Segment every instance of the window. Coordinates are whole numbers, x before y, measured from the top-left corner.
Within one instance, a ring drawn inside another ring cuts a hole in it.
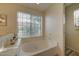
[[[20,12],[18,12],[17,15],[17,21],[18,25],[17,23],[18,33],[18,37],[27,37],[36,36],[40,36],[41,34],[41,16],[37,16],[26,13]]]
[[[77,11],[74,11],[74,25],[79,27],[79,10],[75,10]]]

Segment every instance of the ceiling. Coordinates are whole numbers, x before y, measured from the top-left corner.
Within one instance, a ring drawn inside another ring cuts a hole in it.
[[[39,11],[44,11],[52,4],[50,3],[42,3],[38,4],[34,3],[22,3],[19,5],[22,5],[32,9],[35,9]]]
[[[49,8],[51,4],[54,4],[52,3],[42,3],[38,4],[34,3],[20,3],[20,5],[22,5],[32,9],[35,9],[39,11],[44,11]],[[66,3],[63,5],[68,6],[72,3]]]
[[[64,3],[65,7],[71,5],[73,3],[65,3],[65,5]]]

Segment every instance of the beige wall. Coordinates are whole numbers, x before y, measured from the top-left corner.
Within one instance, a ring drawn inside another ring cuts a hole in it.
[[[16,33],[17,28],[16,25],[17,25],[16,22],[17,18],[16,15],[18,11],[21,11],[31,13],[38,15],[44,15],[42,13],[36,10],[33,10],[28,8],[24,6],[22,6],[18,4],[0,4],[0,14],[3,14],[7,15],[7,26],[0,26],[0,36],[3,35],[5,35],[9,33]]]
[[[64,55],[64,42],[63,29],[63,21],[65,20],[64,17],[64,9],[63,4],[59,3],[61,4],[56,3],[58,4],[52,4],[52,6],[47,10],[45,18],[46,25],[45,26],[45,30],[46,28],[45,32],[47,36],[46,39],[48,36],[52,37],[47,39],[50,40],[50,39],[55,42],[59,44],[58,45],[59,49],[58,48],[59,55]]]
[[[69,47],[76,50],[79,50],[79,30],[76,30],[76,27],[74,25],[74,11],[77,9],[79,9],[79,4],[71,4],[70,6],[66,7],[66,47]]]

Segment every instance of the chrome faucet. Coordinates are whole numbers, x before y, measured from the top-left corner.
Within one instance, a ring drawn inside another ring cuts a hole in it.
[[[17,39],[15,33],[12,39],[10,39],[10,44],[13,45],[15,44]]]

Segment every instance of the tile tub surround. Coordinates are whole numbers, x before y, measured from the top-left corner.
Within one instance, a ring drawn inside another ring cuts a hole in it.
[[[30,56],[37,55],[41,53],[49,50],[52,49],[52,52],[54,47],[55,49],[57,46],[57,44],[53,44],[50,46],[47,41],[48,40],[35,40],[37,41],[33,41],[22,44],[21,45],[18,50],[18,54],[16,55],[21,56]],[[52,55],[53,57],[56,53]],[[54,50],[55,52],[56,50],[57,49]],[[49,53],[49,55],[50,55],[50,54]]]
[[[17,53],[18,45],[21,43],[19,41],[20,39],[16,41],[16,43],[12,45],[10,43],[10,39],[13,39],[14,35],[15,34],[6,34],[8,35],[1,36],[0,39],[0,56],[15,56]]]
[[[0,36],[0,40],[1,44],[0,42],[0,48],[4,47],[4,45],[11,43],[9,42],[11,38],[12,39],[14,35],[12,32],[11,34],[7,34],[7,35]]]
[[[1,49],[3,47],[4,48],[8,48],[13,46],[17,44],[15,43],[18,41],[14,40],[15,42],[12,46],[11,41],[12,39],[13,41],[14,33],[11,33],[0,37],[0,43],[1,41],[0,45]]]
[[[17,52],[20,42],[21,41],[17,41],[16,44],[9,47],[5,48],[4,47],[0,48],[0,56],[16,56]]]
[[[10,47],[12,48],[7,48],[3,49],[5,48],[1,49],[0,50],[0,56],[15,56],[17,53],[17,48],[19,47]]]

